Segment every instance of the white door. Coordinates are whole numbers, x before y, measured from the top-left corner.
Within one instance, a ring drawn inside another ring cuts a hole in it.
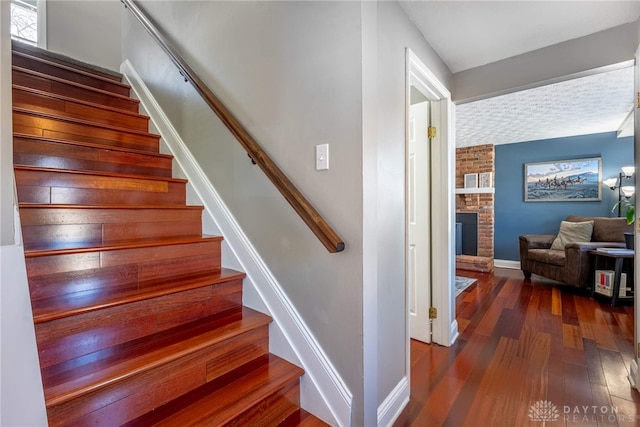
[[[407,180],[407,222],[407,279],[409,287],[409,297],[410,337],[427,343],[431,343],[431,323],[429,317],[429,309],[431,305],[431,294],[430,207],[430,155],[429,139],[427,133],[430,121],[430,102],[427,100],[410,105],[409,111],[408,136],[406,166]],[[412,87],[411,92],[415,95],[416,89]]]

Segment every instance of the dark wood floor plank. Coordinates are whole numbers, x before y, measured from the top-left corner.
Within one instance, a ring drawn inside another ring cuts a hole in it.
[[[474,288],[464,291],[456,300],[460,337],[450,348],[411,341],[411,400],[393,426],[497,426],[539,426],[544,424],[529,417],[534,404],[555,405],[557,420],[549,420],[548,425],[571,427],[582,426],[621,426],[640,425],[640,394],[630,386],[627,377],[633,357],[633,307],[610,307],[606,301],[590,299],[583,291],[568,288],[539,276],[527,281],[519,271],[498,268],[491,274],[464,271],[463,275],[479,279]]]

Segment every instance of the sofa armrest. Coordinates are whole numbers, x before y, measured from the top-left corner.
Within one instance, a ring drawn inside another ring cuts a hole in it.
[[[556,236],[554,235],[520,235],[519,240],[520,262],[521,268],[525,273],[525,277],[529,277],[531,272],[531,267],[527,252],[531,249],[546,249],[550,248]]]
[[[619,242],[573,242],[565,244],[565,257],[566,261],[565,268],[565,272],[566,282],[572,285],[580,287],[590,287],[593,280],[591,276],[592,270],[593,257],[588,252],[599,247],[619,247],[624,248],[626,244]]]
[[[549,249],[557,236],[555,235],[519,235],[521,248],[524,243],[526,248],[531,249]]]

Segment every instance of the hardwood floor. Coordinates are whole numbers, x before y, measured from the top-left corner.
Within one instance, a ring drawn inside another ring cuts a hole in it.
[[[478,282],[459,295],[456,300],[460,337],[451,348],[411,341],[411,400],[393,426],[492,426],[543,426],[545,421],[551,426],[640,426],[640,394],[630,386],[627,377],[633,355],[633,307],[610,307],[607,302],[592,299],[584,294],[556,286],[552,282],[534,275],[531,280],[525,280],[520,270],[497,269],[492,275],[459,270],[460,275],[478,278]]]

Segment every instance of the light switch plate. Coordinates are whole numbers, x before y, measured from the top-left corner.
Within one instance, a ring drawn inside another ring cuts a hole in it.
[[[329,148],[328,144],[316,145],[316,170],[329,170]]]

